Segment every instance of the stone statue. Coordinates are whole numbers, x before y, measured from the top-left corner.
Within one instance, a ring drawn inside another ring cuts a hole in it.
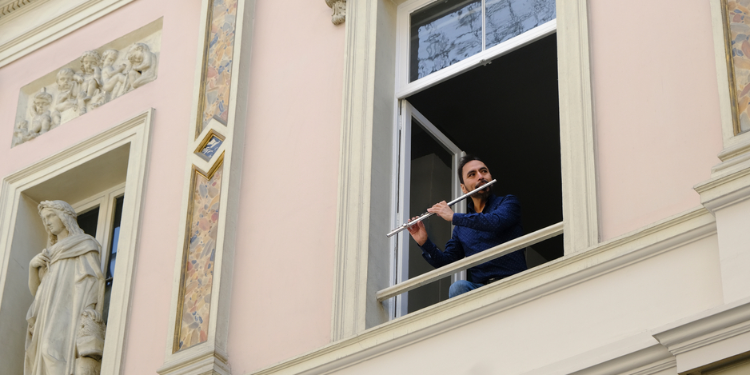
[[[26,142],[50,130],[53,126],[53,122],[50,113],[50,107],[52,103],[52,96],[44,89],[33,97],[31,105],[28,108],[28,116],[32,118],[31,123],[25,121],[19,122],[14,130],[14,137],[13,146]]]
[[[105,51],[102,56],[103,60],[103,67],[101,72],[102,82],[102,89],[106,94],[104,101],[107,102],[120,96],[125,86],[128,77],[123,73],[127,67],[124,63],[115,68],[114,65],[119,55],[119,51],[112,49]]]
[[[64,68],[57,72],[56,81],[58,92],[54,102],[52,115],[54,126],[61,124],[61,114],[69,109],[77,109],[78,105],[78,87],[77,82],[83,80],[71,68]]]
[[[155,54],[151,52],[149,47],[144,43],[135,43],[129,50],[126,56],[128,61],[127,74],[126,92],[139,87],[156,79],[157,77],[157,59]]]
[[[103,101],[104,96],[100,93],[102,84],[101,67],[100,69],[101,57],[97,51],[93,50],[84,52],[80,59],[82,72],[82,76],[78,76],[77,80],[81,85],[80,91],[78,95],[78,106],[79,115],[86,114],[89,103],[93,109],[105,103]]]
[[[64,375],[99,374],[104,343],[105,328],[101,315],[103,307],[105,280],[100,268],[100,245],[94,238],[83,233],[76,221],[76,213],[70,205],[62,201],[43,201],[38,208],[48,235],[47,246],[29,262],[29,287],[34,299],[27,313],[28,331],[27,329],[24,375]]]

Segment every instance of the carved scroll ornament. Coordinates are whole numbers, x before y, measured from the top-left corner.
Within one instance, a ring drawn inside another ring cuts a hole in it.
[[[339,25],[345,23],[346,11],[346,0],[326,0],[326,4],[333,9],[332,23],[335,25]]]

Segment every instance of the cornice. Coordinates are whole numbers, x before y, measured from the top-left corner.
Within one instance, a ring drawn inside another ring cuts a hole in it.
[[[9,15],[13,12],[17,11],[23,7],[34,1],[32,0],[11,0],[11,1],[0,4],[0,17],[4,17]]]
[[[333,343],[314,351],[258,371],[252,374],[292,374],[321,373],[338,370],[412,344],[523,304],[591,279],[706,237],[715,233],[715,222],[713,216],[701,207],[656,223],[650,226],[580,252],[563,257],[466,295],[454,298],[367,330],[355,336]]]

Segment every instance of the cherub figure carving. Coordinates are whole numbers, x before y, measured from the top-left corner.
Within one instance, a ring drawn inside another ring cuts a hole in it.
[[[37,135],[31,134],[28,130],[28,121],[24,121],[26,120],[20,122],[15,126],[13,134],[13,138],[12,147],[16,146],[23,143],[35,138]]]
[[[103,95],[100,95],[100,88],[102,85],[102,79],[100,66],[101,62],[101,57],[97,51],[93,50],[84,52],[80,59],[82,73],[82,77],[77,76],[76,81],[81,84],[80,91],[78,95],[78,106],[79,115],[86,113],[89,103],[93,109],[103,104]]]
[[[127,81],[127,76],[123,73],[127,67],[124,63],[116,67],[114,65],[119,55],[119,51],[112,49],[105,51],[102,55],[103,61],[103,65],[101,73],[102,83],[102,89],[105,94],[106,92],[105,102],[116,98],[121,95]]]
[[[82,80],[71,68],[64,68],[57,72],[57,76],[56,84],[57,84],[58,93],[53,103],[52,110],[53,108],[52,117],[54,126],[60,125],[61,120],[61,113],[69,109],[78,109],[78,86],[77,82]]]
[[[14,130],[14,139],[13,146],[26,142],[50,130],[53,126],[53,122],[50,113],[50,107],[52,103],[52,96],[44,90],[33,96],[32,102],[29,106],[28,111],[28,115],[32,118],[31,122],[23,121],[17,124]]]
[[[151,52],[149,46],[143,43],[135,43],[130,49],[126,56],[128,61],[127,74],[126,92],[139,87],[156,79],[157,59],[155,54]]]

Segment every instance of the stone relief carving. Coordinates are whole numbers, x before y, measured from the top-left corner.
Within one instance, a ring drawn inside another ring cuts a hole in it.
[[[14,145],[19,144],[32,139],[48,131],[54,126],[50,112],[50,107],[52,103],[52,96],[44,90],[33,96],[32,102],[28,109],[28,113],[27,117],[31,118],[31,122],[25,120],[18,123],[14,130]]]
[[[101,54],[95,50],[83,52],[79,60],[80,72],[66,66],[57,72],[55,84],[48,88],[44,87],[41,92],[28,99],[32,102],[28,106],[25,120],[19,121],[14,128],[14,134],[12,147],[34,139],[40,135],[59,125],[99,107],[126,93],[157,79],[158,57],[145,42],[133,43],[124,54],[115,49],[108,49]],[[122,54],[125,61],[118,61]]]
[[[28,311],[26,319],[28,324],[25,349],[24,375],[99,374],[105,338],[105,325],[101,317],[104,301],[105,279],[100,267],[100,245],[94,238],[84,233],[77,224],[75,210],[65,201],[43,201],[37,208],[47,232],[47,247],[31,259],[29,266],[29,287],[34,299]]]
[[[346,0],[325,0],[328,6],[333,9],[332,23],[335,25],[339,25],[345,23],[346,9]]]

